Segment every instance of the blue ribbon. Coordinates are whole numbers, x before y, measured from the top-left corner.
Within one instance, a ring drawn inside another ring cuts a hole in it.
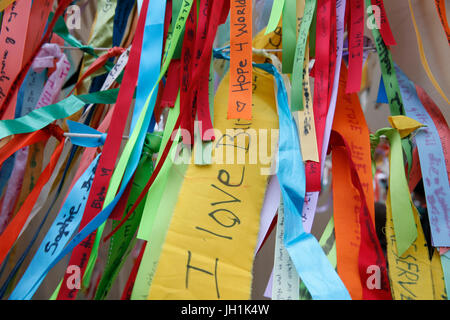
[[[389,102],[389,100],[388,100],[384,84],[383,78],[381,75],[380,80],[379,89],[377,99],[377,103],[384,103],[388,104]]]
[[[69,130],[72,133],[91,134],[100,135],[102,136],[98,138],[76,137],[70,137],[72,144],[79,146],[86,147],[98,147],[104,144],[107,135],[106,133],[102,133],[96,130],[89,126],[76,122],[70,120],[66,120]]]
[[[302,219],[302,212],[306,188],[306,182],[304,166],[301,154],[297,128],[291,113],[283,80],[276,68],[271,64],[254,64],[253,65],[271,74],[275,77],[278,89],[277,94],[279,125],[278,168],[277,175],[279,181],[284,204],[285,226],[284,243],[299,276],[305,284],[313,299],[322,300],[351,300],[350,295],[316,239],[313,235],[304,231]],[[214,57],[229,60],[229,56],[219,50],[214,50]]]

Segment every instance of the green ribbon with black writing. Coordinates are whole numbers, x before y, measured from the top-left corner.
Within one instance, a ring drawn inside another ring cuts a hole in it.
[[[392,128],[384,128],[378,130],[371,138],[372,144],[377,144],[377,140],[383,135],[387,137],[390,143],[389,161],[390,165],[389,176],[389,189],[391,200],[392,215],[393,219],[395,234],[397,242],[397,251],[400,257],[410,247],[417,237],[417,230],[411,205],[409,188],[405,173],[404,162],[403,157],[401,136],[397,130]]]
[[[144,207],[145,203],[141,202],[140,204],[124,224],[111,238],[108,256],[105,268],[95,296],[95,300],[105,299],[124,262],[133,248],[136,241],[135,233],[139,225]],[[125,214],[126,215],[135,202],[150,178],[154,168],[153,166],[152,155],[159,150],[161,140],[161,136],[153,133],[148,133],[144,145],[142,155],[135,174],[126,207]],[[120,221],[113,221],[112,229],[115,229]]]
[[[311,23],[313,19],[317,0],[306,0],[304,12],[297,41],[293,65],[292,80],[292,88],[296,88],[291,93],[291,111],[298,111],[303,110],[303,68],[305,53],[306,44]]]

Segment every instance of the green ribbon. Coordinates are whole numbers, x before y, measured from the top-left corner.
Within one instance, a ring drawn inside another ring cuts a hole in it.
[[[313,19],[317,0],[306,0],[304,12],[299,32],[295,53],[292,77],[292,87],[296,89],[291,91],[291,107],[292,111],[298,111],[303,110],[303,68],[305,53],[306,44],[311,23]]]
[[[289,74],[293,72],[294,59],[296,48],[296,43],[297,33],[296,29],[297,25],[296,6],[296,0],[285,0],[282,13],[283,17],[282,22],[282,73]]]
[[[155,92],[159,85],[159,83],[166,72],[173,57],[176,48],[176,44],[180,38],[182,31],[184,27],[193,2],[193,0],[184,0],[176,21],[173,34],[167,51],[165,55],[158,79],[151,90],[148,96],[144,106],[138,119],[135,128],[125,146],[114,171],[112,175],[108,189],[105,198],[103,208],[109,205],[114,198],[122,180],[123,175],[127,166],[128,162],[137,140],[140,132],[148,128],[143,128],[144,119],[147,112],[152,112],[152,110],[148,110],[152,96]],[[99,245],[106,222],[106,221],[98,228],[91,253],[86,269],[85,275],[83,279],[84,283],[88,282],[97,258]],[[164,135],[170,135],[172,130],[168,133],[168,127],[166,127],[164,131]],[[156,179],[161,175],[161,171]],[[157,180],[153,185],[157,184]],[[160,145],[165,146],[163,143]],[[175,143],[172,147],[176,145]],[[149,191],[150,194],[151,187]]]
[[[145,202],[146,204],[139,227],[138,238],[149,241],[150,234],[149,230],[152,230],[153,223],[161,200],[163,195],[168,178],[169,171],[172,166],[173,155],[178,145],[174,142],[167,158],[154,182],[150,188]],[[180,95],[178,95],[175,104],[174,108],[170,109],[166,123],[166,128],[165,128],[157,161],[158,162],[160,161],[160,157],[164,149],[170,138],[180,112]],[[177,133],[177,140],[179,137],[179,133]]]
[[[142,219],[140,230],[142,234],[151,245],[146,247],[136,279],[131,298],[133,300],[147,299],[150,287],[162,249],[166,235],[183,181],[185,173],[188,167],[188,163],[174,164],[170,156],[166,160],[161,169],[162,176],[161,180],[165,184],[160,184],[155,181],[147,196],[144,212],[147,216],[147,220]],[[170,154],[177,148],[174,142]],[[161,197],[152,196],[152,194],[157,194]],[[179,107],[179,102],[177,98],[177,104]]]
[[[388,98],[390,108],[390,112],[392,116],[399,115],[405,115],[402,98],[400,92],[398,81],[396,73],[390,52],[386,46],[378,29],[374,28],[373,27],[372,32],[374,38],[377,51],[379,58],[383,81],[385,86],[387,98]],[[372,5],[370,0],[366,0],[366,7],[368,8]],[[374,19],[373,12],[368,13],[368,19]]]
[[[95,300],[105,299],[124,262],[133,248],[136,241],[135,232],[139,225],[144,207],[144,203],[142,201],[140,204],[121,228],[112,236],[110,244],[107,262],[95,296]],[[142,155],[135,174],[126,207],[125,215],[135,202],[150,178],[154,168],[152,158],[153,153],[157,152],[160,146],[161,136],[151,133],[147,133]],[[113,230],[119,223],[119,221],[113,221]]]
[[[387,137],[390,143],[390,147],[389,160],[390,164],[389,185],[389,192],[391,199],[391,204],[394,227],[398,255],[402,256],[405,251],[410,247],[417,237],[417,229],[415,224],[408,183],[406,178],[403,158],[401,137],[398,131],[392,128],[384,128],[378,130],[374,136],[378,138],[383,135]]]
[[[334,222],[334,218],[332,215],[319,241],[320,246],[321,246],[325,253],[332,266],[336,269],[337,265],[336,245],[335,238],[334,228],[335,228]],[[312,300],[312,297],[303,281],[300,280],[300,300]]]
[[[408,165],[408,177],[412,166],[412,154],[413,150],[411,141],[408,137],[404,137],[406,138],[401,139],[402,148],[405,154]]]
[[[178,16],[180,12],[183,0],[173,0],[172,5],[172,17],[178,17]],[[182,43],[184,42],[179,40],[178,42],[177,40],[175,51],[173,55],[173,59],[180,59],[181,57]],[[173,34],[173,29],[175,23],[173,19],[172,22],[169,27],[169,33]],[[180,37],[179,39],[183,39],[184,37],[184,25],[181,30]],[[167,42],[169,40],[166,40],[166,44]]]
[[[56,300],[61,286],[63,281],[63,278],[59,283],[55,290],[54,291],[49,299],[50,300]]]
[[[49,105],[32,111],[26,115],[12,120],[0,120],[0,140],[8,136],[17,134],[33,132],[42,129],[54,121],[59,119],[63,119],[72,115],[81,109],[85,104],[95,104],[99,103],[104,104],[112,104],[116,102],[119,89],[112,89],[110,90],[102,91],[78,96],[72,95],[65,99],[55,104]]]
[[[274,32],[277,27],[282,14],[285,1],[286,0],[274,0],[273,3],[268,23],[265,31],[265,35],[270,34],[268,33]]]

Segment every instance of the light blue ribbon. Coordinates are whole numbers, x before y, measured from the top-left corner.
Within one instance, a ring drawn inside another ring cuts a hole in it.
[[[277,175],[279,181],[284,204],[285,224],[284,244],[300,277],[305,284],[313,299],[318,300],[352,300],[349,293],[323,251],[316,238],[311,234],[303,231],[302,212],[306,187],[305,170],[301,154],[297,128],[289,108],[286,90],[281,76],[272,64],[256,64],[256,66],[274,75],[278,87],[277,94],[279,125],[278,170]]]
[[[162,0],[152,0],[149,4],[149,8],[146,19],[144,33],[138,80],[136,92],[136,100],[134,113],[132,119],[130,133],[134,130],[136,124],[147,99],[149,90],[153,87],[157,80],[160,73],[161,65],[161,56],[163,43],[164,27],[166,1]],[[149,111],[152,115],[157,94],[153,94],[151,98]],[[146,130],[148,127],[147,123]]]
[[[64,204],[35,254],[26,271],[10,296],[8,300],[16,300],[31,299],[50,269],[48,266],[54,265],[55,258],[62,251],[64,246],[75,232],[78,228],[84,211],[97,164],[98,164],[99,154],[80,178],[79,178],[70,192]]]
[[[398,66],[395,66],[406,115],[427,126],[418,129],[415,138],[417,144],[425,193],[433,246],[438,247],[450,247],[450,218],[448,217],[450,210],[450,189],[443,150],[439,134],[432,119],[423,106],[418,96],[414,85],[400,69]]]

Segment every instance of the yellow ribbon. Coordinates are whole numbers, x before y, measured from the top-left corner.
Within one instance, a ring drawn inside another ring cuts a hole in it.
[[[4,11],[8,6],[14,2],[14,0],[0,0],[0,12]]]
[[[424,127],[424,125],[417,121],[413,119],[406,116],[398,115],[400,116],[389,116],[388,119],[390,123],[393,128],[397,129],[400,134],[401,138],[404,138],[420,127]]]

